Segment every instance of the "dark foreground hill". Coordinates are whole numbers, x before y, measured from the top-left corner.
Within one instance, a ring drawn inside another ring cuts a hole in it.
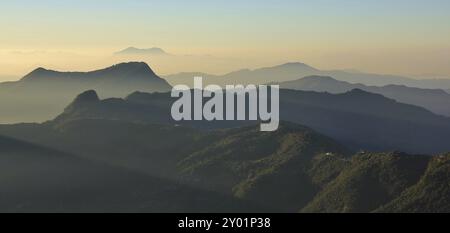
[[[37,210],[56,211],[125,211],[138,212],[197,211],[216,212],[239,211],[254,212],[263,210],[277,212],[448,212],[449,161],[447,156],[434,157],[399,153],[358,153],[354,155],[342,145],[307,128],[289,123],[282,123],[279,131],[262,133],[257,126],[215,131],[200,131],[189,128],[101,119],[80,119],[62,123],[30,124],[0,126],[0,134],[36,144],[41,148],[55,148],[50,151],[63,151],[67,158],[53,162],[46,154],[47,149],[31,149],[26,152],[21,151],[24,146],[11,147],[6,151],[2,150],[2,190],[9,195],[4,196],[1,211],[24,212]],[[56,201],[63,200],[67,205],[60,205]],[[9,140],[2,145],[14,145]],[[62,152],[53,152],[55,157]]]
[[[447,212],[448,214],[450,207],[450,201],[448,198],[450,195],[450,154],[435,156],[428,165],[427,169],[417,184],[409,188],[398,197],[392,201],[376,210],[376,211],[381,212]]]
[[[356,154],[351,160],[347,161],[347,167],[315,197],[315,199],[307,206],[302,210],[308,212],[369,212],[397,197],[409,187],[418,182],[420,178],[425,172],[430,157],[424,156],[415,156],[399,153],[377,154],[364,154]]]
[[[5,137],[0,137],[0,212],[220,212],[269,211],[235,198],[186,186],[179,183],[137,172],[121,167],[85,158],[79,156]]]
[[[171,87],[166,81],[158,77],[147,64],[140,62],[132,62],[118,64],[104,69],[88,72],[62,72],[39,68],[28,74],[20,80],[16,82],[0,83],[0,117],[0,123],[21,122],[41,122],[49,119],[60,113],[63,109],[73,98],[76,95],[87,90],[95,90],[103,97],[123,97],[132,92],[138,91],[153,92],[166,92],[170,91]]]
[[[449,196],[450,192],[450,154],[433,157],[403,154],[405,153],[373,154],[369,153],[356,155],[352,158],[338,176],[323,189],[316,196],[301,212],[395,212],[399,213],[408,212],[425,212],[429,213],[442,212],[448,212],[450,208]]]

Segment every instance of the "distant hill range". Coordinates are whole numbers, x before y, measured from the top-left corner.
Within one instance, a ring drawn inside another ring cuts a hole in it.
[[[156,92],[167,92],[171,90],[171,86],[164,80],[157,76],[147,64],[142,62],[131,62],[118,64],[104,69],[88,72],[62,72],[50,70],[43,68],[38,68],[28,74],[20,80],[15,82],[0,83],[0,107],[2,110],[0,113],[0,122],[18,122],[23,121],[27,122],[44,121],[53,117],[57,114],[79,93],[88,90],[94,89],[103,97],[123,97],[135,91]]]
[[[21,122],[36,122],[48,120],[59,114],[68,103],[78,94],[87,90],[95,90],[101,98],[116,97],[124,97],[136,91],[147,92],[167,92],[172,89],[167,81],[158,77],[146,63],[140,62],[131,62],[118,64],[101,70],[86,72],[62,72],[39,68],[28,74],[19,81],[0,83],[0,107],[4,110],[0,112],[0,123]],[[416,80],[395,76],[375,75],[343,71],[321,71],[302,63],[288,63],[283,65],[253,70],[241,70],[221,76],[217,76],[200,73],[182,73],[165,77],[173,85],[181,83],[192,84],[193,76],[203,76],[205,85],[210,84],[265,84],[274,82],[283,84],[283,88],[302,89],[295,87],[294,82],[299,82],[298,79],[312,74],[331,74],[335,81],[320,79],[306,81],[311,82],[319,82],[314,85],[327,85],[327,87],[314,89],[309,87],[304,90],[325,91],[333,93],[342,93],[356,88],[374,93],[378,93],[401,102],[420,106],[442,115],[449,115],[448,104],[448,96],[445,92],[437,90],[427,90],[416,88],[410,88],[406,86],[430,86],[440,89],[450,88],[450,84],[446,87],[447,80],[441,80],[437,84],[435,80]],[[386,86],[366,86],[367,83],[375,85],[390,84]],[[140,49],[130,48],[125,51],[140,51]],[[335,80],[347,80],[345,84]],[[156,53],[160,49],[151,49]]]
[[[379,86],[368,86],[361,84],[354,84],[334,79],[332,77],[320,76],[309,76],[304,78],[292,81],[282,82],[273,84],[279,84],[281,88],[287,89],[322,92],[326,92],[336,94],[348,92],[354,89],[358,89],[373,93],[377,93],[389,98],[394,99],[400,102],[423,107],[437,114],[448,116],[450,116],[450,94],[440,89],[424,89],[409,87],[402,85],[390,85],[378,87]]]
[[[170,55],[163,50],[163,49],[155,47],[151,48],[142,49],[133,47],[130,47],[115,53],[115,55]]]
[[[320,133],[328,136],[354,150],[384,151],[397,150],[413,153],[438,153],[450,151],[450,145],[447,140],[450,136],[450,118],[440,116],[420,107],[397,102],[384,96],[357,89],[341,94],[334,94],[305,91],[281,90],[280,95],[280,116],[282,120],[296,123],[307,126]],[[55,123],[62,123],[80,119],[118,119],[127,121],[157,124],[179,125],[202,129],[216,129],[238,127],[256,123],[258,122],[224,121],[215,122],[199,121],[173,122],[169,111],[174,100],[169,93],[156,93],[152,94],[139,92],[134,93],[123,99],[116,98],[101,100],[93,90],[82,94],[55,119]]]
[[[260,68],[253,70],[246,69],[237,71],[222,75],[214,75],[197,72],[188,72],[165,76],[164,78],[173,85],[182,84],[192,85],[193,76],[201,76],[206,78],[205,83],[210,84],[224,85],[229,84],[263,84],[273,82],[280,82],[296,80],[308,76],[329,76],[341,81],[377,86],[394,85],[406,85],[404,86],[432,89],[450,89],[450,79],[426,79],[422,80],[393,75],[387,75],[373,74],[353,71],[331,70],[320,70],[303,63],[293,62],[271,67]]]

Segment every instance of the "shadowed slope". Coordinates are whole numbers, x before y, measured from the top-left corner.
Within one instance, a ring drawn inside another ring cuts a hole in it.
[[[261,209],[253,205],[221,195],[192,188],[170,181],[130,171],[126,169],[108,165],[58,151],[8,138],[0,137],[0,212],[210,212],[214,211],[221,212],[260,211]]]

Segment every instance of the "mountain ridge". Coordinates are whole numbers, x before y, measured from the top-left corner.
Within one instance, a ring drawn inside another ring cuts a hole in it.
[[[359,90],[341,94],[335,94],[290,90],[280,89],[280,119],[306,126],[343,144],[350,148],[357,150],[382,151],[398,150],[410,153],[428,153],[432,154],[449,151],[450,147],[444,138],[450,137],[450,118],[437,115],[423,108],[398,102],[380,95]],[[83,105],[64,112],[54,119],[55,122],[63,123],[67,121],[86,118],[105,119],[120,119],[125,121],[151,123],[169,125],[177,125],[207,130],[240,127],[252,124],[259,124],[255,121],[215,121],[211,122],[205,121],[189,121],[177,122],[171,119],[170,107],[175,100],[169,93],[148,93],[136,92],[123,99],[105,99],[91,104]],[[412,131],[418,131],[422,134],[413,134]]]
[[[384,86],[392,84],[399,85],[405,85],[411,87],[434,89],[450,89],[450,79],[425,79],[421,80],[395,75],[389,75],[340,70],[324,70],[318,69],[301,62],[290,62],[284,64],[268,67],[264,67],[251,70],[247,69],[235,71],[220,75],[204,74],[205,83],[210,84],[224,85],[231,84],[265,84],[275,82],[282,82],[296,80],[303,77],[316,75],[319,76],[330,76],[338,80],[353,83],[361,83],[366,85],[379,86]],[[179,73],[165,76],[163,77],[173,85],[182,84],[192,86],[192,77],[187,73]],[[200,72],[192,72],[195,73],[202,73]]]
[[[392,84],[384,86],[369,86],[362,84],[354,84],[344,81],[340,81],[328,76],[309,76],[296,80],[278,83],[271,83],[280,85],[281,88],[307,91],[328,92],[334,94],[344,93],[356,89],[364,90],[364,91],[372,93],[380,94],[388,98],[394,99],[403,103],[419,106],[427,109],[437,114],[446,116],[450,116],[450,95],[441,89],[426,89],[410,87],[403,85],[396,85]]]
[[[48,120],[59,114],[73,99],[73,97],[87,90],[95,90],[101,98],[116,97],[124,97],[135,91],[152,92],[169,92],[172,88],[165,80],[156,75],[149,65],[143,62],[127,62],[117,64],[103,69],[84,72],[61,72],[42,68],[38,68],[26,75],[19,81],[4,83],[0,86],[0,106],[3,110],[0,114],[0,123],[19,122],[40,122]]]
[[[122,75],[141,75],[146,76],[149,78],[159,78],[150,67],[147,63],[143,62],[127,62],[125,63],[119,63],[106,68],[91,71],[83,72],[66,72],[47,69],[40,67],[34,70],[28,74],[23,77],[20,81],[28,81],[37,78],[48,76],[57,76],[60,78],[92,78],[92,76],[101,75],[107,76]]]
[[[147,48],[142,49],[140,48],[133,47],[129,47],[127,48],[122,50],[114,53],[114,55],[169,55],[167,52],[162,49],[157,47]]]

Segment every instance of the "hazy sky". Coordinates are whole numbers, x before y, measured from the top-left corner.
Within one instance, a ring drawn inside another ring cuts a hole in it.
[[[82,0],[70,1],[58,0],[1,0],[0,5],[0,79],[8,75],[21,76],[37,66],[66,70],[90,70],[124,60],[111,56],[113,52],[132,46],[139,47],[160,47],[175,55],[171,58],[135,58],[148,61],[157,72],[164,74],[182,71],[202,71],[220,73],[243,68],[253,68],[291,61],[301,61],[322,69],[356,69],[369,72],[434,76],[450,76],[450,1],[446,0],[261,0],[189,0],[140,1],[136,0],[98,0],[94,1]]]

